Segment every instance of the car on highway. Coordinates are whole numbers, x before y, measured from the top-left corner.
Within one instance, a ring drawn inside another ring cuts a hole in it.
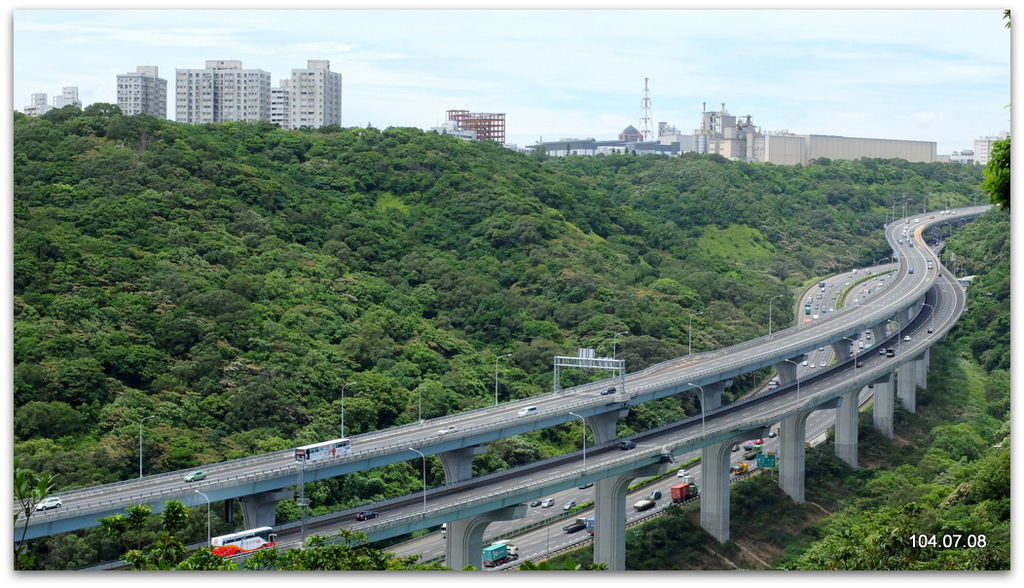
[[[740,445],[738,444],[734,444],[731,450],[733,452],[738,452],[740,449]]]
[[[881,355],[886,355],[886,349],[884,348],[879,348],[878,353],[878,355],[883,356]]]
[[[438,431],[439,436],[440,435],[445,435],[456,430],[456,426],[454,425],[450,425]]]
[[[911,337],[910,335],[906,335],[903,337],[903,341],[911,341]]]
[[[773,438],[777,436],[778,433],[777,430],[773,429],[769,432],[769,438]]]
[[[538,410],[536,406],[531,406],[519,410],[518,413],[519,416],[523,416],[531,414],[535,414]]]
[[[677,477],[681,477],[680,478],[688,476],[689,474],[688,470],[684,469],[679,469],[677,472]]]
[[[803,360],[801,365],[806,366],[808,366],[808,360],[804,359],[806,360]]]
[[[537,507],[541,505],[543,501],[539,500],[534,500],[534,501],[530,503],[530,507]]]
[[[202,480],[206,478],[206,474],[201,470],[197,470],[188,474],[183,478],[185,482],[193,482]]]
[[[554,500],[553,498],[549,498],[544,500],[541,502],[541,508],[548,508],[553,506],[554,504]]]
[[[566,511],[570,510],[574,507],[578,505],[577,504],[575,500],[570,500],[563,505],[563,510]]]
[[[932,327],[928,327],[926,332],[930,334],[934,332]]]
[[[616,388],[614,387],[610,387],[605,390],[601,392],[601,395],[606,395],[615,394],[616,392]]]
[[[856,368],[860,368],[863,367],[864,363],[862,361],[858,361],[855,365]]]
[[[620,442],[619,447],[620,450],[629,450],[635,448],[637,444],[634,440],[627,439]]]
[[[379,512],[373,511],[361,511],[355,515],[356,520],[361,521],[369,520],[375,518],[379,517]]]
[[[753,446],[753,441],[749,441],[745,443],[742,446],[744,450],[751,450]]]
[[[578,486],[578,489],[586,489],[591,487],[595,484],[592,482],[591,482]]]
[[[44,499],[37,504],[35,510],[38,511],[45,511],[50,509],[54,509],[58,508],[62,506],[62,500],[58,497],[51,496]]]

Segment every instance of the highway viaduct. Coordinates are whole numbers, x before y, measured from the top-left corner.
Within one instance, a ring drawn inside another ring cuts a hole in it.
[[[896,394],[913,411],[915,388],[924,385],[930,343],[950,329],[963,306],[963,292],[924,245],[920,232],[931,223],[901,219],[887,226],[887,236],[901,264],[896,287],[871,307],[851,307],[829,317],[722,350],[663,362],[627,376],[626,388],[613,395],[601,397],[602,384],[587,385],[522,401],[430,421],[426,428],[412,425],[352,438],[355,445],[365,436],[374,446],[300,473],[305,482],[419,457],[415,450],[441,457],[448,484],[427,494],[436,507],[385,517],[355,527],[377,540],[448,522],[448,566],[458,569],[469,563],[479,567],[480,541],[488,521],[518,516],[522,502],[583,483],[596,482],[598,529],[613,530],[595,534],[595,559],[616,570],[624,567],[624,491],[629,479],[668,467],[676,455],[701,448],[706,480],[722,480],[703,488],[702,526],[720,541],[728,539],[728,449],[737,438],[748,438],[774,422],[781,421],[780,484],[794,500],[803,501],[803,424],[814,409],[837,406],[836,451],[846,462],[856,465],[856,402],[851,400],[862,387],[872,383],[875,395],[874,424],[886,434],[892,436],[892,411]],[[212,502],[242,496],[248,527],[268,521],[277,500],[291,495],[281,489],[296,483],[299,473],[289,450],[209,466],[210,480],[200,485],[184,485],[178,472],[66,493],[64,508],[32,518],[28,538],[94,525],[96,518],[119,512],[128,504],[148,503],[158,512],[169,498],[191,506],[205,502],[192,490],[201,489]],[[566,422],[575,418],[585,418],[599,444],[590,448],[586,468],[576,453],[526,467],[538,473],[528,475],[521,469],[471,479],[471,459],[488,441]],[[630,452],[618,452],[615,446],[615,422],[634,404],[690,390],[701,390],[704,414],[636,437],[641,446]],[[887,344],[901,349],[895,358],[871,358],[863,368],[849,368],[849,359],[813,379],[796,379],[796,359],[819,345],[833,345],[841,359],[850,343],[869,330],[879,342],[890,336],[884,325],[894,319],[900,324],[899,334],[914,333],[913,342],[893,341]],[[740,403],[720,407],[721,388],[735,374],[775,365],[783,384],[777,391]],[[934,223],[973,218],[986,207],[961,210]],[[897,243],[904,227],[912,230],[918,248]],[[440,438],[434,435],[438,426],[456,422],[456,434]],[[516,418],[519,408],[531,403],[540,409],[528,418]],[[923,337],[922,309],[933,332]],[[925,271],[927,260],[932,258],[935,270]],[[448,496],[438,505],[441,490]]]

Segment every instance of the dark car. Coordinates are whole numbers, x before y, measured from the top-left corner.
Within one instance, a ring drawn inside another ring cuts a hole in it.
[[[619,443],[619,450],[628,450],[632,449],[636,447],[636,442],[632,440],[624,440]]]
[[[858,361],[855,365],[856,368],[860,368],[863,367],[864,363],[862,361]]]
[[[591,482],[579,486],[578,489],[586,489],[591,487],[594,485],[593,482]]]
[[[375,511],[361,511],[355,515],[356,520],[363,521],[379,517],[379,513]]]
[[[535,507],[540,506],[542,501],[540,500],[534,500],[534,501],[530,503],[530,507]]]
[[[889,357],[894,357],[895,353],[895,349],[893,348],[887,348],[886,351],[886,356]]]
[[[614,394],[616,393],[616,389],[615,387],[611,387],[601,392],[601,395],[607,395]]]

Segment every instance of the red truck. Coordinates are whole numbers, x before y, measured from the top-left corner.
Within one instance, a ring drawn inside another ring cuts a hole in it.
[[[679,484],[671,487],[670,490],[673,503],[682,503],[691,500],[699,495],[699,491],[697,485],[691,482],[692,483]]]

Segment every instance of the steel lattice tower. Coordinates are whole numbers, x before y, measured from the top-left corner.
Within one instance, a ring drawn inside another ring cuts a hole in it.
[[[651,114],[650,97],[648,85],[648,78],[645,77],[644,82],[644,88],[642,102],[642,111],[640,123],[644,141],[649,141],[651,138]]]

